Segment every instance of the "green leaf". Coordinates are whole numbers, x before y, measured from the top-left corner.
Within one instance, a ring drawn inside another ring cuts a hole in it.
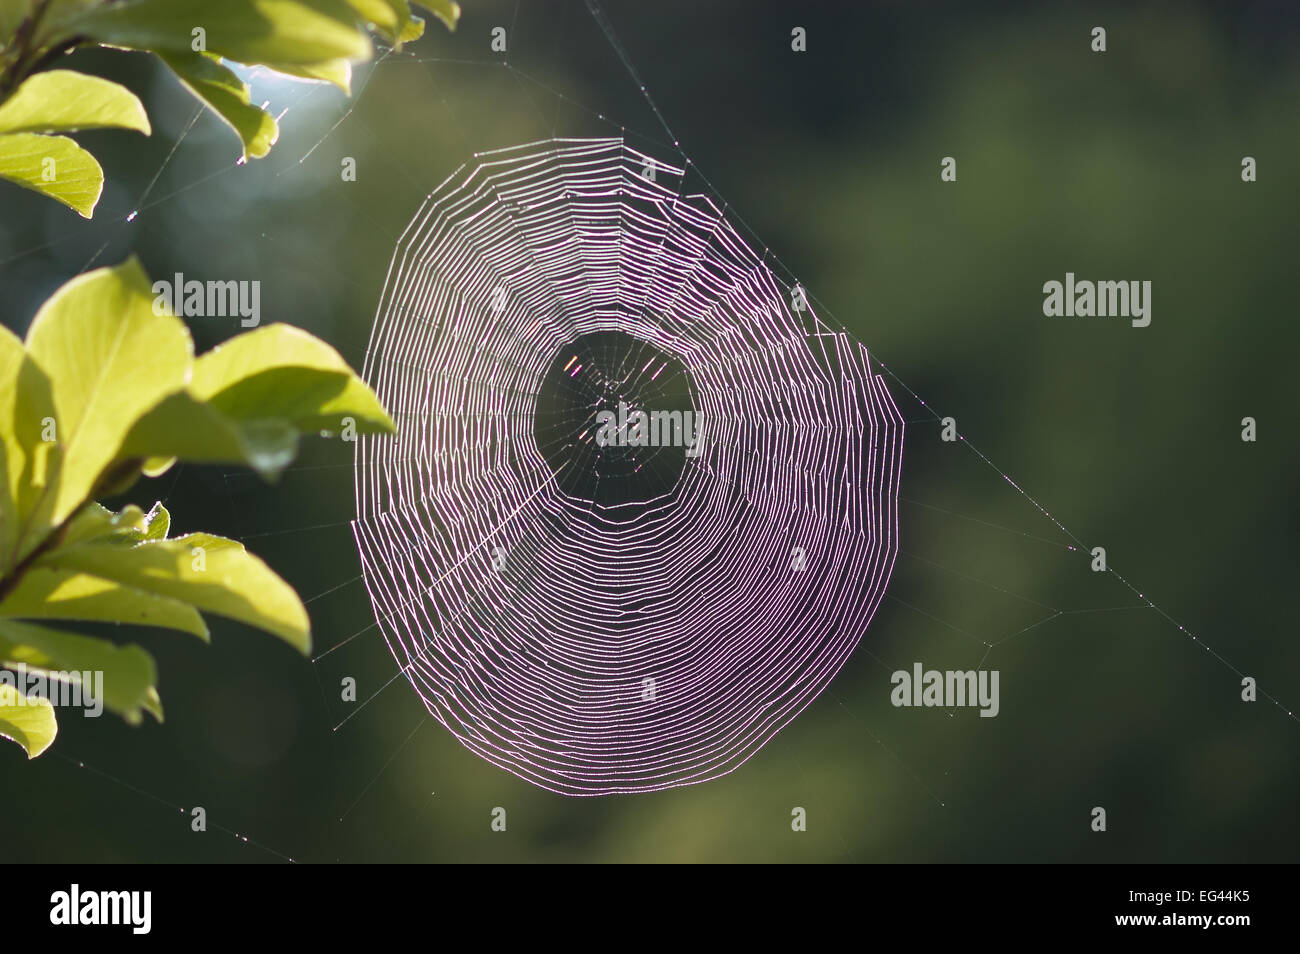
[[[352,417],[358,433],[395,433],[395,425],[369,387],[355,374],[335,349],[299,328],[276,323],[237,336],[197,358],[188,391],[235,420],[285,419],[301,430],[340,429],[343,417]]]
[[[27,570],[14,588],[0,603],[0,617],[11,619],[75,620],[79,621],[127,623],[174,629],[208,640],[209,631],[200,614],[189,604],[74,570],[34,567]]]
[[[91,539],[109,536],[117,536],[128,542],[135,542],[143,537],[146,519],[142,509],[130,504],[117,514],[94,501],[82,509],[68,521],[59,541],[60,545],[69,545]]]
[[[289,421],[281,420],[261,420],[242,422],[232,419],[210,404],[197,400],[189,392],[181,391],[169,396],[141,418],[127,435],[117,453],[118,459],[183,459],[191,462],[245,464],[272,479],[294,459],[298,445],[298,432]]]
[[[417,5],[428,10],[444,23],[448,30],[454,31],[458,22],[461,12],[459,4],[450,0],[416,0]]]
[[[345,59],[335,59],[313,64],[280,64],[275,68],[278,72],[304,79],[328,82],[336,86],[347,95],[351,94],[351,85],[352,70],[351,63]]]
[[[85,129],[124,128],[150,135],[151,129],[143,104],[132,92],[117,83],[69,70],[51,70],[30,76],[0,108],[0,133],[33,132],[67,132]]]
[[[50,380],[27,352],[20,340],[0,325],[0,407],[0,469],[4,478],[0,483],[0,578],[16,563],[19,539],[29,527],[49,528],[48,514],[37,513],[47,481],[57,469],[61,451],[57,443],[45,441],[47,426],[56,421]]]
[[[102,170],[95,158],[69,138],[28,133],[0,134],[0,177],[52,198],[77,212],[85,218],[90,218],[102,192],[104,178]]]
[[[57,733],[57,723],[53,706],[46,699],[26,699],[11,685],[6,684],[4,676],[0,674],[0,737],[8,738],[23,747],[30,759],[41,755],[52,743]]]
[[[177,458],[173,456],[155,456],[145,459],[141,467],[142,472],[146,477],[155,478],[164,474],[177,462]]]
[[[259,422],[284,421],[298,431],[336,434],[342,430],[350,418],[354,432],[366,434],[392,434],[396,428],[369,388],[352,373],[333,372],[304,367],[291,366],[272,369],[244,378],[211,398],[211,406],[229,418],[240,421],[246,429]]]
[[[185,603],[98,577],[70,570],[35,566],[27,569],[15,585],[0,601],[0,618],[51,619],[129,623],[170,628],[193,634],[206,641],[209,637],[208,628],[197,611]],[[59,546],[66,547],[90,541],[127,548],[143,541],[166,539],[171,517],[160,502],[147,514],[131,504],[116,514],[97,503],[90,503],[70,519],[60,533]]]
[[[374,395],[333,348],[304,331],[282,324],[273,324],[237,336],[196,360],[188,388],[167,397],[138,421],[125,438],[115,457],[120,460],[177,458],[201,463],[244,463],[272,479],[295,457],[299,432],[340,431],[349,417],[356,433],[394,433],[395,426]]]
[[[335,59],[365,60],[371,56],[370,41],[352,19],[339,16],[336,5],[313,0],[165,0],[135,0],[131,2],[101,6],[69,25],[68,29],[110,45],[160,52],[194,53],[195,28],[205,31],[205,50],[240,63],[266,65],[274,69],[280,65],[313,64]]]
[[[144,542],[129,548],[93,541],[57,549],[40,557],[34,565],[77,571],[194,605],[197,609],[240,621],[278,636],[305,654],[310,649],[310,625],[306,610],[294,590],[258,558],[248,553],[239,542],[204,534],[191,534],[181,538]]]
[[[250,104],[250,88],[230,70],[209,55],[192,53],[159,53],[160,57],[193,95],[208,106],[229,126],[238,134],[243,144],[245,158],[261,158],[267,155],[278,138],[279,130],[274,118],[258,107]]]
[[[403,42],[418,39],[423,33],[423,21],[412,15],[408,0],[346,0],[362,18],[376,27],[383,36],[399,50]]]
[[[144,531],[144,540],[157,540],[166,539],[170,526],[170,514],[160,501],[155,503],[151,510],[146,516],[146,523]]]
[[[102,673],[102,702],[105,707],[122,716],[130,725],[140,724],[142,710],[156,711],[156,666],[151,655],[137,645],[118,646],[109,641],[28,623],[0,619],[0,660],[9,665],[24,664],[28,669],[43,673],[76,672]],[[82,682],[82,692],[99,688]]]
[[[401,44],[418,39],[424,35],[425,29],[425,24],[423,19],[417,16],[412,15],[407,25],[405,26],[395,42],[396,48],[400,50]]]
[[[133,424],[165,396],[184,385],[192,363],[192,343],[187,329],[177,317],[154,309],[150,283],[134,257],[120,266],[93,271],[67,282],[39,310],[28,333],[27,350],[51,379],[62,453],[58,484],[47,491],[55,496],[50,519],[57,526],[79,508],[97,486]],[[29,539],[19,547],[24,553],[34,545]]]

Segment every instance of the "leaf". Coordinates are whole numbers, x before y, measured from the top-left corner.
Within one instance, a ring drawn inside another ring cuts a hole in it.
[[[118,646],[111,642],[34,624],[0,620],[0,660],[9,665],[24,664],[27,668],[44,674],[63,673],[87,673],[102,674],[102,688],[82,681],[82,693],[102,691],[102,704],[134,726],[141,722],[141,709],[154,710],[157,702],[156,686],[157,674],[155,663],[151,655],[137,645]]]
[[[91,539],[113,535],[117,535],[127,541],[137,541],[144,536],[145,516],[142,510],[134,505],[128,505],[118,514],[97,503],[91,502],[68,521],[60,539],[60,545],[69,545]]]
[[[407,25],[405,26],[395,42],[396,49],[400,49],[402,44],[421,38],[424,34],[425,30],[425,23],[423,19],[417,16],[412,15]]]
[[[27,352],[21,341],[5,328],[0,326],[0,393],[0,472],[4,473],[0,486],[0,578],[16,563],[17,548],[21,535],[30,524],[48,527],[48,520],[36,511],[47,479],[57,467],[57,459],[61,452],[57,444],[43,440],[46,425],[55,421],[55,412],[49,379]]]
[[[156,461],[171,458],[207,463],[244,463],[272,479],[295,457],[299,432],[340,431],[349,417],[357,433],[394,433],[395,426],[374,395],[333,348],[303,330],[280,324],[273,324],[236,336],[196,360],[188,388],[168,397],[138,421],[125,438],[115,457],[120,460],[147,458]]]
[[[155,478],[164,474],[177,462],[177,458],[173,456],[157,456],[146,459],[141,466],[141,470],[144,475],[151,478]]]
[[[170,526],[170,514],[160,501],[155,503],[152,509],[146,516],[146,523],[144,533],[144,540],[155,540],[166,539]]]
[[[428,10],[444,23],[448,30],[455,31],[461,12],[459,4],[450,0],[416,0],[417,5]]]
[[[245,158],[261,158],[267,155],[279,137],[279,128],[274,118],[258,107],[250,104],[250,88],[231,71],[210,55],[192,53],[159,53],[160,57],[193,95],[208,106],[229,126],[238,134],[243,144]]]
[[[291,366],[271,369],[245,378],[214,396],[210,405],[229,418],[244,422],[245,429],[268,416],[270,420],[287,422],[296,431],[338,433],[350,417],[355,433],[372,434],[392,434],[395,427],[369,388],[352,373],[330,372],[312,368]]]
[[[397,49],[401,48],[402,43],[419,38],[423,33],[423,21],[412,15],[408,0],[346,0],[360,16],[377,28],[384,37]]]
[[[27,350],[51,379],[58,424],[58,436],[63,448],[58,484],[47,491],[55,496],[50,519],[56,526],[81,507],[113,460],[131,426],[162,398],[184,385],[192,363],[192,342],[183,322],[163,310],[155,311],[147,277],[134,257],[119,266],[96,270],[73,279],[57,291],[39,310],[28,333]],[[26,553],[34,542],[25,540],[19,550]]]
[[[11,619],[69,620],[136,624],[174,629],[209,640],[209,630],[198,612],[188,604],[153,593],[73,570],[33,566],[25,572],[14,588],[0,603],[0,617]]]
[[[353,417],[358,433],[395,433],[395,425],[371,390],[331,346],[300,329],[276,323],[236,336],[196,360],[188,391],[211,404],[227,416],[242,421],[275,418],[291,421],[299,430],[339,429],[343,417]]]
[[[185,603],[76,571],[35,566],[28,568],[0,602],[0,618],[51,619],[127,623],[170,628],[193,634],[206,641],[209,637],[208,628],[197,611]],[[148,515],[132,504],[117,514],[96,503],[90,503],[70,519],[60,533],[59,546],[66,547],[90,541],[127,548],[143,541],[165,539],[171,517],[161,503],[156,503]]]
[[[77,212],[85,218],[91,218],[103,188],[103,171],[94,157],[69,138],[28,133],[0,134],[0,177],[52,198]]]
[[[141,708],[150,713],[159,722],[164,721],[164,713],[160,697],[155,687],[150,687],[141,703]]]
[[[352,65],[347,59],[335,59],[313,64],[280,64],[275,67],[276,71],[303,79],[328,82],[336,86],[347,95],[351,96]]]
[[[0,737],[8,738],[23,747],[30,759],[41,755],[52,743],[57,734],[57,723],[53,706],[46,699],[28,699],[6,682],[5,674],[0,671]]]
[[[150,135],[151,129],[143,104],[132,92],[117,83],[69,70],[51,70],[30,76],[0,108],[0,133],[33,132],[66,132],[86,129],[124,128]]]
[[[195,53],[193,29],[205,30],[205,50],[240,63],[271,66],[314,64],[335,59],[364,60],[372,55],[369,40],[352,19],[339,16],[336,5],[313,0],[162,0],[139,0],[97,7],[66,28],[109,45],[160,52]]]
[[[240,621],[278,636],[305,654],[310,649],[310,625],[306,610],[294,590],[258,558],[248,553],[239,542],[204,534],[191,534],[181,538],[144,542],[128,548],[92,541],[58,549],[41,556],[34,565],[86,573],[194,605],[197,609]]]
[[[271,420],[243,422],[229,418],[212,405],[198,400],[185,390],[169,396],[138,421],[124,439],[116,455],[120,459],[167,459],[178,458],[197,463],[223,463],[246,464],[265,476],[273,478],[294,459],[298,444],[298,432],[289,421]]]

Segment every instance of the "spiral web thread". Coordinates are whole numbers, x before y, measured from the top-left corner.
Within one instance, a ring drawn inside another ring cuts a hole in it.
[[[820,324],[796,288],[792,297],[707,196],[680,194],[685,170],[641,154],[620,139],[559,139],[477,154],[432,193],[397,244],[363,372],[398,423],[397,437],[358,442],[356,537],[376,618],[399,665],[431,713],[471,751],[539,786],[572,796],[638,792],[706,781],[736,769],[815,698],[850,656],[883,596],[897,553],[897,503],[904,421],[861,344]],[[689,374],[700,425],[700,449],[666,490],[634,508],[613,508],[564,492],[532,429],[546,368],[580,336],[613,330],[677,358]]]

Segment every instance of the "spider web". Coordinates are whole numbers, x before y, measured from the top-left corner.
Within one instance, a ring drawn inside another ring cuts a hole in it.
[[[881,599],[896,556],[902,419],[860,344],[822,327],[797,294],[791,301],[709,197],[674,192],[685,172],[613,140],[557,140],[482,154],[433,193],[398,246],[364,371],[399,424],[397,437],[359,443],[357,539],[376,616],[401,667],[433,715],[477,754],[539,785],[568,795],[644,791],[711,779],[740,765],[823,689],[852,651]],[[593,404],[578,402],[558,450],[583,452],[551,469],[533,436],[548,358],[568,352],[564,382],[591,380],[595,396],[651,408],[666,364],[650,347],[678,356],[693,381],[702,428],[688,463],[657,495],[611,507],[558,484],[563,467],[592,468],[593,484],[626,479],[668,456],[663,443],[632,454],[594,453]],[[604,332],[627,336],[622,359],[612,363],[574,349],[575,341]],[[598,473],[606,456],[632,457],[614,477]]]

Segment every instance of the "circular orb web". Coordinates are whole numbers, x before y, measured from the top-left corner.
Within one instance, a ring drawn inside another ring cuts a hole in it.
[[[393,258],[363,370],[398,424],[397,436],[358,441],[356,539],[378,624],[400,667],[431,713],[471,751],[539,786],[572,796],[629,793],[707,781],[737,768],[813,700],[850,656],[883,596],[897,553],[897,499],[904,422],[860,343],[821,324],[799,294],[781,284],[707,196],[680,194],[684,171],[613,140],[552,140],[479,155],[434,190],[402,237]],[[632,428],[599,441],[597,414],[661,412],[658,444]],[[668,426],[672,411],[690,415],[691,426]]]

